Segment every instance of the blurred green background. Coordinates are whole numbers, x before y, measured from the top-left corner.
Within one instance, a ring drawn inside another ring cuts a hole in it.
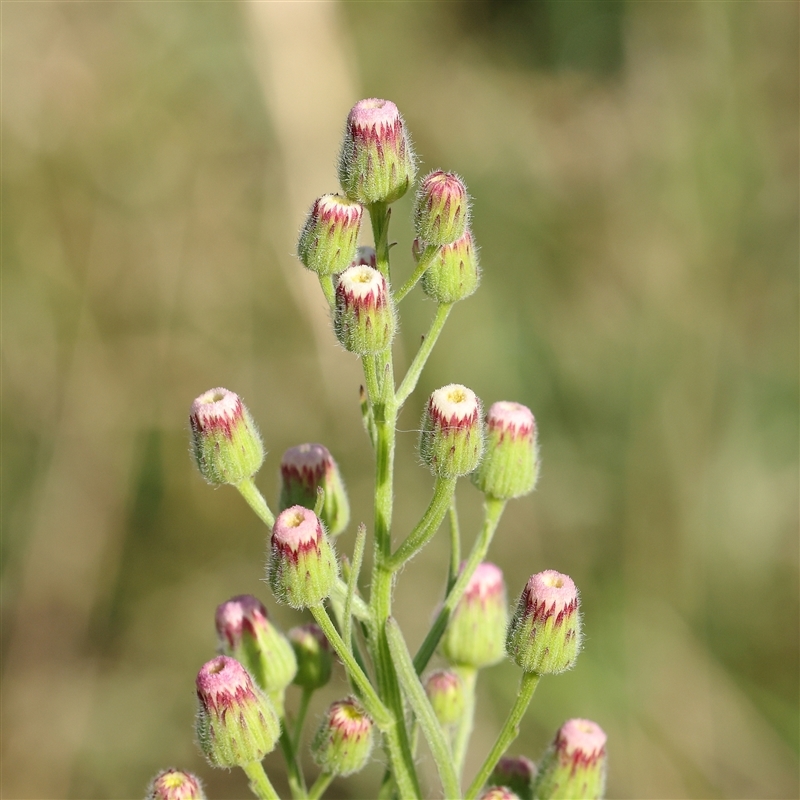
[[[392,98],[405,115],[425,169],[442,167],[460,172],[474,196],[474,227],[485,273],[480,292],[457,307],[399,427],[397,535],[407,531],[428,502],[431,480],[413,452],[421,403],[430,390],[455,380],[471,386],[487,403],[510,398],[531,406],[539,422],[543,467],[538,491],[509,507],[492,551],[515,598],[530,573],[551,567],[571,574],[582,592],[587,640],[575,671],[543,682],[512,751],[537,758],[559,724],[571,715],[593,718],[609,732],[611,798],[791,798],[798,793],[798,5],[786,2],[484,2],[310,3],[2,3],[2,671],[2,795],[6,798],[139,798],[153,772],[169,764],[198,771],[216,799],[247,796],[243,776],[206,768],[193,743],[194,675],[214,651],[213,610],[233,593],[257,593],[285,629],[306,617],[276,606],[262,580],[266,532],[233,490],[206,487],[188,459],[187,411],[194,396],[218,384],[241,393],[262,428],[270,455],[257,481],[272,501],[280,453],[300,441],[325,441],[343,467],[357,520],[370,518],[371,457],[357,407],[358,364],[333,341],[320,291],[291,255],[304,213],[315,196],[336,189],[335,161],[345,114],[361,96]],[[448,548],[442,536],[400,576],[396,611],[414,649],[441,594]],[[505,663],[482,673],[472,770],[487,751],[517,690],[517,669]],[[434,309],[417,291],[405,304],[395,360],[405,366]],[[394,211],[395,275],[411,270],[408,197]],[[330,796],[369,798],[382,771],[380,765],[332,786]],[[458,492],[465,538],[474,536],[481,497],[466,481]],[[342,674],[314,704],[315,715],[343,691]],[[276,754],[266,761],[278,787],[285,786]],[[352,530],[338,541],[350,553]]]

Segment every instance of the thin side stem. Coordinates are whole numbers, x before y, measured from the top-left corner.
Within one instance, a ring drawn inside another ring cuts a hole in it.
[[[239,483],[236,487],[240,493],[256,514],[271,531],[275,522],[275,517],[263,496],[255,485],[254,480],[250,478]]]
[[[398,407],[402,405],[408,397],[415,389],[422,371],[447,319],[452,308],[453,304],[440,304],[429,329],[421,345],[396,393]]]
[[[302,731],[312,695],[314,690],[303,687],[297,717],[295,721],[295,727],[294,734],[292,738],[292,744],[295,754],[299,751],[300,740],[302,735]]]
[[[390,281],[390,273],[388,253],[388,232],[390,212],[386,203],[377,202],[367,206],[370,218],[376,253],[376,268]]]
[[[319,800],[335,776],[332,773],[322,772],[310,789],[308,795],[308,800]]]
[[[461,543],[456,498],[455,492],[452,497],[449,511],[450,533],[451,550],[450,557],[450,565],[447,586],[447,593],[451,590],[457,578],[460,565],[461,555]]]
[[[464,713],[459,723],[454,743],[453,756],[457,775],[462,775],[468,745],[474,724],[477,670],[469,667],[461,667],[456,670],[461,679],[465,697],[465,708]]]
[[[252,763],[242,767],[250,782],[250,788],[259,800],[280,800],[279,796],[273,787],[268,778],[261,762],[252,762]]]
[[[292,796],[296,800],[305,800],[306,796],[305,782],[296,755],[295,749],[293,745],[291,737],[286,726],[284,717],[279,741],[287,768],[287,775]]]
[[[465,796],[465,800],[474,800],[493,770],[499,760],[519,734],[519,725],[541,677],[536,673],[523,673],[518,694],[496,742],[477,774]]]
[[[353,653],[352,642],[352,610],[353,600],[363,559],[366,539],[366,527],[363,523],[358,526],[354,548],[352,564],[346,593],[342,625],[342,637],[349,650]]]
[[[331,310],[333,312],[335,305],[335,292],[332,275],[326,275],[324,276],[320,275],[319,280],[321,288]]]
[[[354,593],[351,602],[351,614],[361,621],[366,622],[370,622],[372,618],[370,608],[360,595]],[[341,602],[346,602],[348,589],[348,585],[341,578],[337,578],[331,593],[332,597]]]
[[[431,264],[440,250],[439,245],[428,245],[422,253],[414,271],[404,285],[395,293],[394,297],[395,301],[399,303],[414,287]]]

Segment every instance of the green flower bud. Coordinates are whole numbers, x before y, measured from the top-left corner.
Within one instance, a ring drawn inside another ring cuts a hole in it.
[[[506,756],[501,758],[495,767],[487,783],[491,786],[503,786],[514,792],[522,800],[531,800],[533,785],[537,772],[535,764],[524,756]]]
[[[434,474],[443,477],[457,477],[472,472],[479,464],[483,450],[483,424],[479,399],[471,390],[459,384],[451,384],[433,392],[429,400],[422,418],[419,448],[421,458]]]
[[[220,656],[205,664],[198,674],[196,684],[199,707],[196,725],[198,742],[210,765],[225,768],[247,765],[263,759],[265,755],[273,750],[280,733],[280,722],[272,704],[265,694],[254,684],[249,674],[239,662],[227,656]]]
[[[288,636],[295,653],[298,665],[298,670],[294,680],[295,684],[309,691],[315,691],[328,683],[331,677],[333,662],[333,656],[331,646],[321,629],[314,623],[310,623],[295,627],[288,632]]]
[[[282,692],[292,681],[297,671],[297,664],[293,649],[287,637],[269,620],[265,606],[256,598],[251,595],[240,595],[218,606],[215,617],[219,646],[222,653],[236,659],[245,666],[261,689],[269,695],[282,717]]]
[[[442,653],[451,664],[478,669],[497,663],[504,658],[504,635],[507,623],[507,600],[502,571],[493,564],[483,561],[475,570],[460,601],[453,612],[442,641]]]
[[[440,724],[444,727],[452,726],[459,722],[464,713],[466,700],[462,681],[458,674],[451,670],[439,670],[430,674],[425,681],[425,690],[434,712]]]
[[[340,534],[348,525],[350,513],[348,499],[338,467],[326,447],[319,444],[303,444],[286,450],[282,458],[280,467],[281,475],[280,511],[297,504],[314,511],[317,501],[317,489],[321,487],[324,491],[324,499],[320,517],[329,533],[333,536]]]
[[[253,476],[261,467],[264,457],[262,441],[251,415],[238,396],[224,388],[216,388],[202,394],[193,402],[189,419],[192,433],[192,450],[200,473],[211,484],[229,484],[236,485]]]
[[[443,246],[422,276],[422,288],[426,295],[440,303],[453,303],[466,298],[475,292],[480,282],[480,273],[477,249],[474,244],[471,232],[468,228],[461,237],[454,242]]]
[[[305,267],[321,276],[326,276],[343,271],[350,265],[357,253],[357,244],[363,211],[362,205],[335,194],[326,194],[315,201],[301,231],[298,244],[298,256]]]
[[[523,591],[516,610],[508,629],[506,644],[508,655],[526,672],[535,672],[539,674],[556,674],[567,670],[574,666],[581,644],[581,627],[578,592],[571,578],[553,570],[548,570],[531,576]]]
[[[311,752],[315,763],[321,767],[323,771],[335,775],[346,776],[361,770],[368,761],[374,743],[374,723],[353,697],[333,703],[328,710],[312,741]]]
[[[158,773],[151,782],[147,791],[146,800],[207,800],[199,778],[193,774],[175,769],[167,769]]]
[[[391,203],[403,196],[414,181],[416,170],[415,157],[401,116],[395,104],[390,101],[372,98],[359,101],[349,113],[339,159],[338,173],[341,186],[348,198],[366,205],[377,202]]]
[[[559,729],[554,741],[540,761],[539,772],[533,788],[533,797],[537,800],[599,800],[604,796],[606,776],[606,734],[595,722],[581,719],[571,719]]]
[[[478,800],[521,800],[520,797],[509,788],[504,786],[495,786],[486,789],[480,796]]]
[[[268,580],[277,600],[298,609],[318,604],[327,598],[338,575],[338,565],[335,554],[321,523],[313,511],[296,505],[281,512],[275,522],[271,539],[271,553],[267,571]]]
[[[468,198],[466,188],[462,180],[455,174],[437,170],[428,174],[422,181],[418,189],[413,212],[414,224],[417,237],[424,243],[437,246],[450,244],[462,237],[465,232],[469,215]]]
[[[486,452],[478,470],[472,476],[473,483],[484,493],[499,499],[511,499],[530,493],[534,488],[538,475],[538,452],[536,424],[532,412],[526,407],[517,403],[502,401],[493,404],[489,410],[486,421]]]
[[[377,269],[364,265],[357,265],[349,268],[338,276],[335,294],[334,327],[338,339],[345,349],[358,355],[377,354],[390,346],[395,332],[395,309],[384,277]]]

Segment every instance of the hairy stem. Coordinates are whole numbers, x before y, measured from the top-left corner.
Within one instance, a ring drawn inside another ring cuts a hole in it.
[[[271,531],[275,522],[275,516],[271,511],[263,496],[255,485],[253,479],[249,478],[236,485],[236,487],[240,493],[256,514]]]
[[[254,762],[242,767],[250,782],[250,788],[259,800],[280,800],[279,796],[273,787],[268,778],[261,762]]]
[[[442,330],[452,308],[452,304],[440,304],[432,321],[431,325],[398,390],[396,395],[398,407],[402,405],[415,388],[427,360]]]

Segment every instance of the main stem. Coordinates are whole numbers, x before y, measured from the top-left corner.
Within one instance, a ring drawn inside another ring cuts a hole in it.
[[[250,782],[250,788],[260,800],[280,800],[279,796],[273,787],[262,766],[261,762],[253,762],[242,767]]]

